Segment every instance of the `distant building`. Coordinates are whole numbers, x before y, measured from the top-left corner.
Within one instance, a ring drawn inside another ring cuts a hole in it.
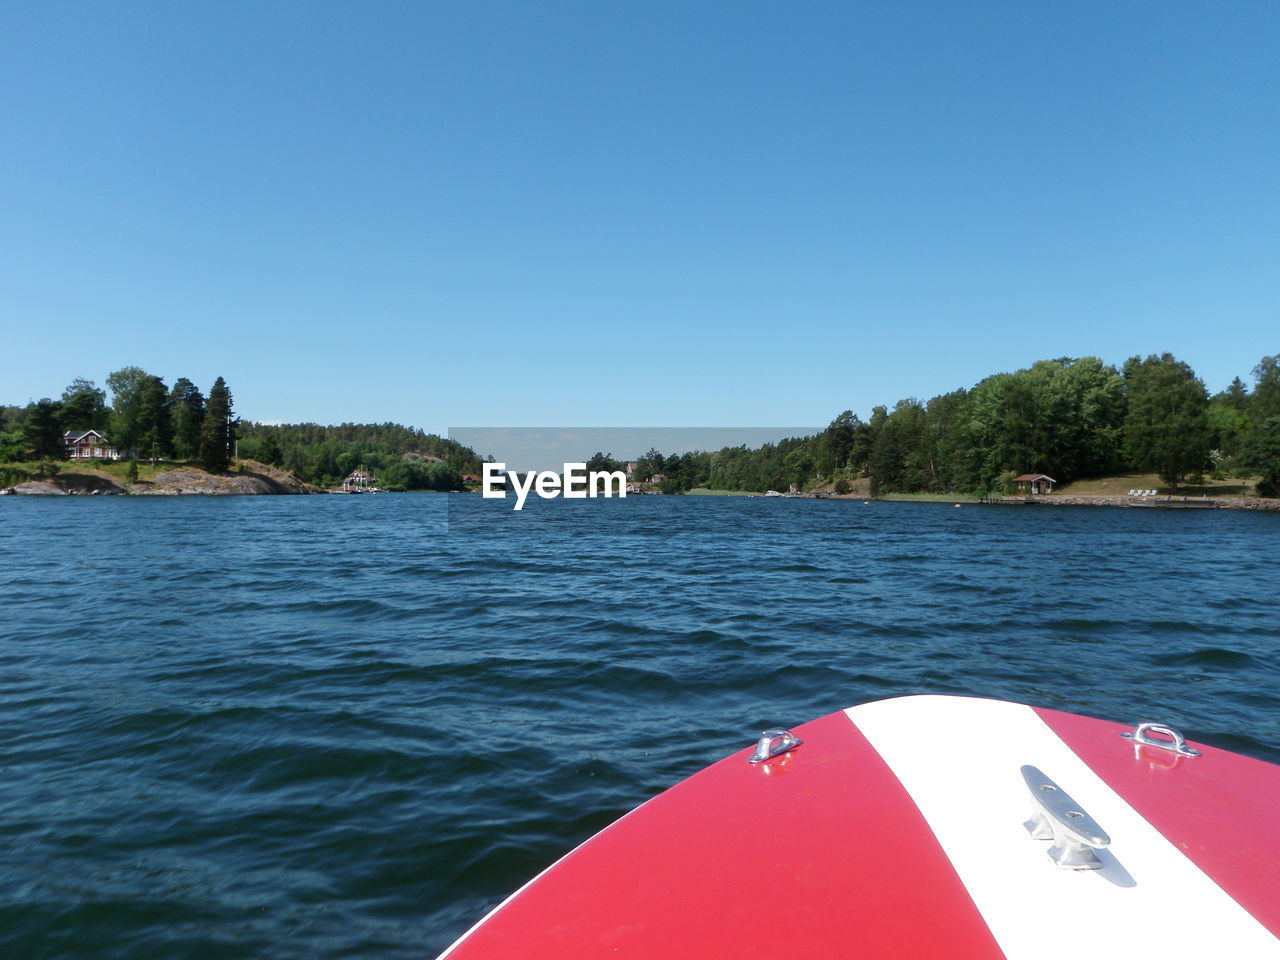
[[[635,479],[636,474],[638,467],[638,462],[632,461],[626,463],[625,473],[626,479],[630,481]]]
[[[1038,495],[1051,493],[1054,485],[1057,481],[1052,478],[1042,474],[1024,474],[1013,479],[1018,487],[1019,492],[1027,492],[1033,495]]]
[[[117,450],[109,445],[108,440],[95,430],[86,431],[67,431],[64,435],[64,442],[67,459],[74,460],[106,459],[115,460],[120,458]]]
[[[344,492],[363,492],[376,484],[376,478],[367,472],[358,469],[354,471],[343,481],[342,488]]]
[[[658,473],[650,477],[648,482],[655,484],[663,482],[667,479],[667,475]]]
[[[478,483],[482,482],[482,478],[478,475],[472,474],[461,474],[461,481],[465,483]]]

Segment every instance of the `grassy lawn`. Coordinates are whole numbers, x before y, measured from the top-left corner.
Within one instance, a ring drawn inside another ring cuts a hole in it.
[[[53,461],[59,466],[55,475],[62,478],[78,476],[96,476],[111,479],[123,485],[127,482],[128,461]],[[47,477],[41,471],[41,461],[0,462],[0,476],[16,476],[21,474],[30,479]],[[161,461],[154,464],[141,460],[137,462],[138,479],[144,481],[152,479],[158,474],[181,467],[198,465],[168,461]]]
[[[1132,490],[1157,490],[1159,495],[1172,494],[1173,490],[1156,475],[1135,473],[1099,478],[1080,480],[1055,490],[1055,494],[1067,496],[1124,497]],[[1177,495],[1221,497],[1235,497],[1256,496],[1255,481],[1236,478],[1218,481],[1210,479],[1201,485],[1181,485],[1177,491]]]

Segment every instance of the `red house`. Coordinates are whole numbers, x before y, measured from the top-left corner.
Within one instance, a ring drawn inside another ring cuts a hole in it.
[[[106,438],[95,430],[85,431],[67,431],[64,435],[64,442],[67,459],[74,460],[107,459],[114,460],[119,459],[118,451],[110,446]]]

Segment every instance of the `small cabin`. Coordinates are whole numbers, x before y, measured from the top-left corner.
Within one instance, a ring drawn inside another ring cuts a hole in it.
[[[1024,474],[1013,479],[1020,493],[1028,493],[1033,496],[1052,493],[1053,487],[1057,481],[1047,475],[1039,474]]]
[[[483,481],[480,475],[465,473],[461,475],[461,481],[464,483],[479,483]]]
[[[343,481],[342,488],[344,492],[363,492],[371,488],[376,482],[376,478],[367,472],[358,469],[354,471],[347,477]]]
[[[648,482],[652,484],[657,484],[661,483],[667,479],[667,475],[658,473],[651,476]]]

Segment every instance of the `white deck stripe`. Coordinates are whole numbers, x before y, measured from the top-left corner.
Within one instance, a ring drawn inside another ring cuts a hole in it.
[[[925,696],[882,701],[847,709],[846,714],[869,739],[917,804],[1009,960],[1077,960],[1081,957],[1172,960],[1229,957],[1233,960],[1279,960],[1280,942],[1100,779],[1029,707],[992,700]],[[1105,870],[1081,872],[1058,869],[1046,855],[1047,842],[1032,840],[1022,825],[1030,813],[1029,795],[1019,769],[1033,764],[1058,784],[1111,835]]]

